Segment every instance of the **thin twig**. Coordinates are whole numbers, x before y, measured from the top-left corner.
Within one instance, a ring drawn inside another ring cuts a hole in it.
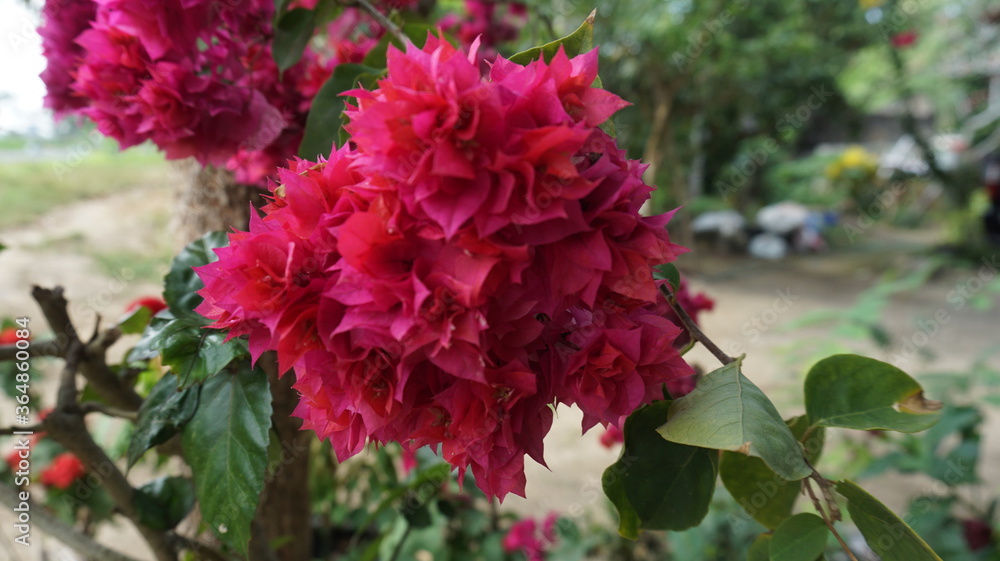
[[[56,517],[42,506],[29,500],[28,504],[30,509],[32,525],[52,536],[88,559],[100,559],[104,561],[139,561],[135,558],[127,556],[98,543],[91,537],[80,532],[70,525]],[[17,490],[5,484],[0,484],[0,503],[11,509],[16,508],[21,502]]]
[[[128,386],[110,369],[105,359],[105,351],[121,336],[120,329],[110,328],[102,332],[95,329],[95,336],[85,346],[85,351],[78,364],[78,370],[102,399],[112,405],[123,409],[138,410],[143,400],[132,387]],[[68,304],[64,296],[62,286],[51,289],[34,286],[31,294],[41,308],[50,327],[56,334],[56,342],[65,357],[72,344],[82,344],[67,312]]]
[[[36,425],[29,426],[23,427],[10,427],[0,428],[0,436],[8,436],[13,435],[16,433],[23,432],[36,433],[43,430],[41,423]]]
[[[60,379],[56,407],[43,421],[42,428],[54,440],[78,457],[89,470],[100,473],[103,478],[102,485],[119,510],[133,523],[150,547],[158,561],[176,561],[176,555],[165,533],[153,529],[143,524],[133,502],[135,491],[120,470],[95,441],[86,428],[83,411],[77,401],[76,370],[83,362],[86,353],[83,343],[76,339],[71,339],[66,350],[66,363]],[[103,361],[103,353],[98,357]]]
[[[93,412],[99,412],[109,416],[135,421],[138,419],[138,412],[114,407],[98,402],[86,402],[79,405],[81,410],[85,414]]]
[[[403,546],[406,540],[409,536],[411,532],[412,528],[412,524],[407,523],[406,528],[398,543],[395,546],[389,561],[396,561],[401,553]]]
[[[412,43],[410,40],[397,25],[390,20],[376,8],[367,0],[353,0],[355,4],[359,5],[366,11],[383,27],[390,33],[394,35],[404,46]]]
[[[85,350],[83,344],[78,340],[74,340],[69,343],[66,353],[65,365],[60,378],[60,382],[57,395],[57,407],[61,409],[67,409],[75,407],[77,398],[76,375]]]
[[[48,357],[59,357],[63,356],[63,350],[60,344],[55,340],[45,340],[31,343],[28,349],[21,349],[13,345],[0,345],[0,361],[18,360],[17,357],[18,352],[27,350],[31,358]]]
[[[194,552],[196,559],[216,561],[229,561],[229,559],[220,552],[205,544],[197,540],[177,534],[172,534],[169,539],[177,550],[185,550]]]
[[[831,519],[823,508],[821,502],[816,495],[813,490],[810,483],[810,479],[818,477],[817,481],[825,480],[814,470],[812,475],[803,481],[803,485],[811,499],[814,506],[829,529],[849,557],[851,561],[858,561],[858,559],[837,531]]]
[[[665,284],[660,286],[660,290],[664,295],[668,304],[688,331],[692,338],[702,343],[708,351],[712,353],[723,365],[727,365],[736,361],[736,359],[728,355],[704,334],[695,322],[685,310],[676,301],[676,300]]]

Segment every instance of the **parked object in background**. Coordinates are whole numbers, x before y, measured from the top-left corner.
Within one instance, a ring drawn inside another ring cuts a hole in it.
[[[727,252],[737,252],[742,253],[747,243],[747,220],[736,210],[711,211],[700,214],[692,222],[692,229],[696,238],[705,240],[714,245],[716,250]]]

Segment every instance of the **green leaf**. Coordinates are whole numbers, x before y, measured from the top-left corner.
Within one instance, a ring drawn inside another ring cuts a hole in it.
[[[940,417],[941,403],[924,399],[921,386],[912,378],[896,367],[874,359],[853,355],[843,354],[829,357],[820,361],[812,367],[805,381],[805,405],[808,417],[814,426],[842,427],[863,430],[892,430],[904,432],[916,432],[932,427]]]
[[[142,523],[153,529],[164,531],[174,528],[180,521],[184,519],[194,506],[195,501],[194,486],[188,478],[172,476],[157,478],[137,488],[133,498],[133,504],[138,512]]]
[[[179,432],[182,427],[193,417],[198,406],[200,388],[196,385],[180,391],[177,386],[177,378],[169,372],[155,385],[139,410],[134,432],[129,445],[127,455],[127,464],[130,469],[145,452],[154,446],[161,444]]]
[[[511,56],[508,60],[518,64],[525,65],[542,57],[548,62],[555,56],[560,46],[564,48],[567,56],[572,57],[591,50],[593,46],[594,23],[596,15],[596,8],[586,19],[579,28],[569,35],[546,44],[528,49]]]
[[[315,11],[303,8],[295,8],[284,13],[280,18],[275,27],[273,45],[273,58],[282,72],[296,64],[301,58],[313,34],[315,27]]]
[[[195,315],[176,318],[166,309],[155,316],[140,340],[128,355],[129,360],[139,360],[151,358],[159,354],[164,365],[168,366],[177,375],[181,386],[204,380],[220,371],[232,361],[248,353],[246,340],[237,338],[225,342],[226,332],[203,327],[200,316]]]
[[[118,321],[117,326],[121,333],[126,334],[141,334],[149,323],[152,316],[151,310],[145,306],[138,306],[131,312],[126,314]]]
[[[246,363],[241,363],[237,373],[223,373],[209,378],[202,387],[200,404],[194,416],[184,428],[182,434],[182,446],[194,476],[195,490],[204,520],[217,536],[236,550],[245,553],[250,537],[250,524],[256,510],[264,485],[271,412],[271,395],[265,373],[253,369]]]
[[[671,291],[675,291],[679,289],[680,285],[680,275],[679,271],[675,265],[671,263],[659,265],[654,273],[654,277],[658,279],[667,279],[671,287]]]
[[[734,362],[704,376],[692,392],[672,403],[668,422],[659,429],[659,433],[668,441],[707,448],[734,451],[760,458],[777,474],[787,480],[799,480],[812,473],[803,456],[802,449],[765,394],[741,373],[740,368],[742,362],[741,358]]]
[[[770,545],[772,541],[772,534],[760,534],[751,545],[748,551],[747,561],[770,561]]]
[[[814,514],[808,513],[800,513],[787,519],[774,531],[769,550],[771,561],[814,561],[823,553],[829,534],[829,530],[822,518]]]
[[[177,318],[193,317],[203,324],[208,322],[193,310],[204,300],[196,293],[205,286],[192,268],[204,265],[217,261],[218,257],[213,250],[228,245],[228,235],[223,231],[209,233],[190,243],[173,259],[170,270],[165,278],[164,298],[173,316]]]
[[[853,482],[845,480],[836,484],[836,490],[848,500],[848,510],[852,520],[859,529],[870,547],[883,561],[942,561],[940,557],[905,523],[881,502]]]
[[[722,454],[720,466],[720,476],[724,485],[733,497],[751,517],[770,529],[776,528],[787,518],[791,516],[794,505],[800,493],[802,485],[800,481],[786,481],[771,470],[761,459],[734,452],[727,451]],[[803,446],[807,460],[815,464],[821,452],[824,438],[824,429],[820,427],[807,434],[808,423],[803,415],[786,421],[793,435]]]
[[[345,98],[340,95],[344,92],[355,89],[364,76],[369,76],[367,83],[369,87],[374,84],[375,78],[381,71],[372,67],[356,64],[341,64],[336,66],[333,73],[322,86],[313,101],[307,119],[304,135],[298,151],[300,157],[314,161],[318,155],[329,155],[332,147],[336,144],[341,126],[341,115],[345,105]]]
[[[655,430],[665,421],[671,401],[659,401],[636,410],[626,421],[624,431],[624,444],[621,457],[604,472],[602,482],[605,493],[618,510],[620,519],[619,532],[624,537],[636,539],[640,529],[661,530],[682,530],[697,526],[707,513],[714,490],[717,471],[717,451],[664,441]]]
[[[291,0],[274,0],[274,23],[276,23],[286,12]]]

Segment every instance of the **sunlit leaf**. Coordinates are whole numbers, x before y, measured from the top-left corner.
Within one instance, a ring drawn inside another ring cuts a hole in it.
[[[692,446],[733,451],[760,458],[779,476],[787,480],[799,480],[812,473],[804,459],[801,447],[767,396],[740,372],[742,358],[701,378],[694,390],[671,404],[668,422],[658,430],[666,440]]]
[[[892,430],[904,432],[917,432],[933,426],[940,417],[941,403],[925,399],[921,385],[895,366],[870,358],[846,354],[830,356],[812,367],[805,381],[805,407],[811,423],[815,426],[841,427],[863,430]]]

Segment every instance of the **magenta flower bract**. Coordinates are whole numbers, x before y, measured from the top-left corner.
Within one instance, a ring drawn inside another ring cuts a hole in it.
[[[90,26],[96,14],[97,6],[93,0],[50,0],[43,5],[42,16],[43,23],[38,30],[42,38],[43,53],[47,61],[46,69],[40,75],[47,88],[44,105],[60,116],[83,107],[86,103],[84,98],[74,95],[71,88],[77,68],[83,55],[83,48],[75,42],[77,37]]]
[[[355,91],[359,103],[347,111],[353,142],[316,163],[299,160],[280,172],[263,218],[254,218],[248,232],[234,232],[217,262],[196,269],[205,283],[200,312],[234,336],[247,335],[254,360],[267,350],[276,350],[281,372],[294,369],[301,400],[295,413],[344,459],[361,451],[367,442],[399,442],[410,448],[430,445],[462,472],[469,468],[488,496],[524,495],[524,455],[543,463],[543,438],[551,426],[553,404],[575,404],[584,411],[584,427],[618,425],[633,409],[660,396],[662,384],[693,373],[674,347],[682,329],[661,314],[666,306],[652,276],[652,267],[674,260],[684,249],[671,243],[665,227],[670,215],[643,217],[637,211],[653,189],[640,179],[644,166],[630,160],[598,126],[626,102],[608,92],[590,87],[597,74],[596,50],[571,59],[561,52],[549,63],[539,61],[523,66],[499,59],[488,77],[481,77],[474,57],[432,37],[423,49],[390,50],[388,74],[374,91]]]
[[[42,76],[47,86],[46,105],[61,115],[72,113],[89,117],[103,134],[116,139],[123,149],[150,140],[170,159],[193,157],[203,164],[233,169],[237,182],[263,184],[298,149],[312,99],[338,63],[359,62],[378,39],[363,35],[358,25],[329,34],[330,45],[308,48],[299,62],[281,74],[272,55],[274,4],[271,0],[250,0],[236,4],[210,0],[47,0],[43,9],[43,25],[39,28],[48,65]]]

